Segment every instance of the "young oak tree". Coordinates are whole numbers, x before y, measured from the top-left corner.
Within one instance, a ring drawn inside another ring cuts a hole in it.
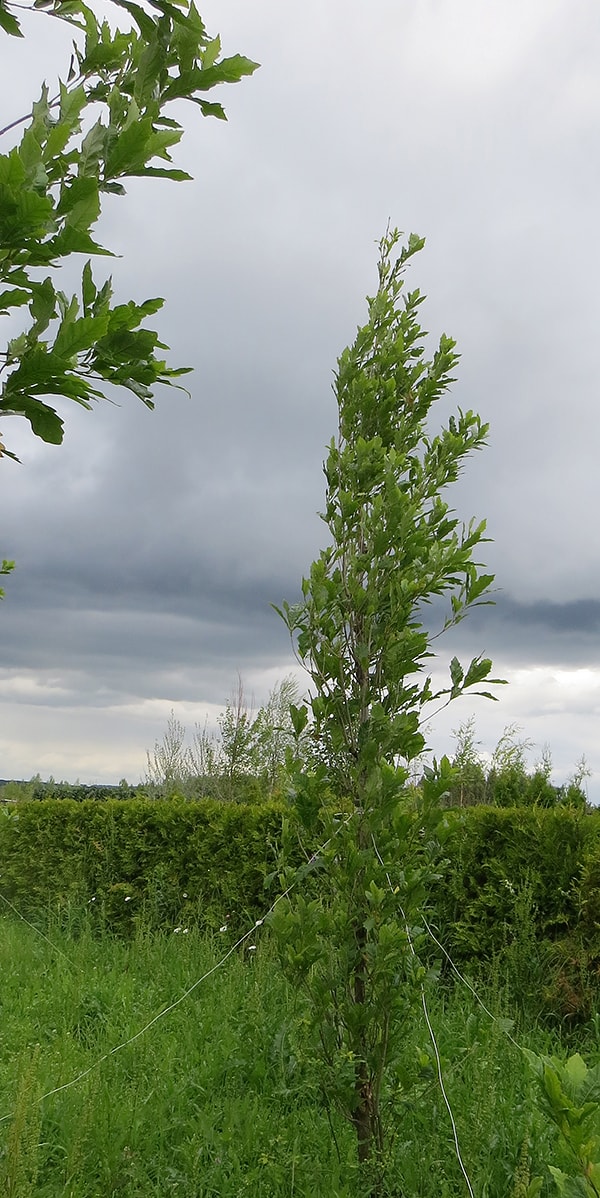
[[[419,918],[433,873],[434,828],[441,798],[453,776],[447,758],[425,774],[418,818],[407,785],[409,763],[425,749],[421,725],[432,704],[445,704],[490,676],[491,662],[478,656],[465,671],[453,657],[448,687],[435,693],[426,670],[433,635],[424,623],[426,606],[439,596],[451,599],[444,628],[461,620],[470,607],[482,602],[494,578],[473,562],[473,553],[484,538],[485,522],[462,525],[444,497],[446,487],[457,479],[467,456],[484,445],[488,427],[472,411],[458,411],[435,436],[431,431],[431,409],[449,388],[458,357],[453,340],[443,335],[430,361],[424,358],[425,333],[419,324],[420,292],[403,292],[405,266],[425,242],[412,235],[403,249],[396,230],[381,240],[378,293],[368,300],[368,320],[339,359],[334,387],[339,409],[339,427],[324,466],[327,486],[324,518],[330,539],[302,583],[302,601],[281,608],[299,659],[310,676],[310,706],[291,707],[297,734],[311,734],[317,765],[311,770],[297,769],[294,800],[306,844],[330,840],[316,861],[317,881],[304,897],[295,886],[286,905],[279,903],[273,918],[284,966],[297,984],[308,992],[328,1115],[336,1107],[351,1122],[356,1134],[358,1162],[369,1178],[369,1194],[380,1194],[391,1137],[408,1084],[399,1064],[403,1025],[421,995],[427,971],[419,959]]]
[[[172,166],[170,150],[180,141],[184,130],[169,108],[174,101],[189,100],[205,115],[226,119],[222,105],[206,98],[216,85],[240,81],[259,65],[239,55],[222,59],[220,38],[210,38],[192,0],[112,1],[126,28],[100,17],[82,0],[35,0],[30,4],[0,0],[0,31],[20,38],[23,8],[41,20],[56,19],[69,23],[75,35],[69,64],[52,95],[46,82],[30,113],[14,117],[0,132],[5,141],[25,125],[20,141],[0,156],[0,316],[23,325],[0,353],[0,416],[23,416],[41,439],[57,445],[63,440],[63,421],[51,401],[59,395],[89,408],[114,387],[126,388],[152,409],[155,385],[170,385],[188,369],[168,367],[160,352],[168,348],[144,322],[164,304],[160,298],[114,304],[111,278],[95,281],[90,256],[114,256],[92,236],[106,195],[125,195],[124,181],[138,175],[186,181],[191,176]],[[84,255],[80,294],[68,295],[56,285],[56,270],[75,255]],[[0,440],[0,457],[16,457]],[[8,573],[14,563],[4,561],[0,573]]]

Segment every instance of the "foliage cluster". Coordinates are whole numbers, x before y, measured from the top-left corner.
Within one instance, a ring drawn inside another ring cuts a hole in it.
[[[191,177],[172,165],[171,153],[184,132],[170,105],[183,99],[192,102],[204,116],[226,117],[222,106],[206,96],[217,85],[236,81],[253,72],[257,65],[238,55],[222,59],[220,38],[210,38],[192,0],[154,0],[147,6],[127,0],[113,0],[117,23],[99,16],[82,0],[36,0],[29,6],[4,1],[0,7],[0,30],[20,38],[23,7],[41,20],[58,19],[68,23],[76,40],[54,96],[45,82],[30,114],[18,114],[1,132],[5,136],[25,124],[20,141],[0,157],[0,314],[11,319],[27,311],[23,327],[0,354],[0,415],[24,416],[37,436],[56,444],[63,440],[63,421],[52,402],[58,394],[88,408],[114,387],[126,388],[151,408],[156,384],[171,384],[185,371],[168,367],[157,353],[167,348],[144,322],[162,307],[162,298],[114,304],[111,277],[94,280],[90,257],[115,256],[96,240],[95,228],[107,197],[125,195],[125,181],[138,176],[184,180]],[[68,294],[57,286],[57,270],[78,255],[85,255],[79,294]],[[0,455],[15,456],[1,445]]]
[[[17,803],[54,799],[58,800],[69,799],[76,802],[132,799],[141,796],[139,787],[130,785],[124,779],[117,785],[71,783],[64,781],[57,781],[53,778],[43,781],[39,774],[27,782],[6,781],[0,785],[0,803]]]
[[[531,770],[527,765],[527,753],[532,747],[532,742],[520,736],[520,729],[515,725],[507,725],[488,761],[480,751],[475,732],[475,722],[472,716],[455,731],[456,747],[452,759],[455,775],[445,801],[449,806],[465,807],[479,804],[503,807],[567,807],[585,811],[587,801],[584,784],[590,773],[583,756],[566,783],[560,786],[552,783],[552,760],[549,748],[545,745],[540,759]]]
[[[190,742],[185,727],[172,711],[162,741],[156,741],[153,751],[147,753],[147,768],[143,787],[150,796],[167,798],[177,796],[192,799],[207,797],[229,801],[255,801],[278,794],[288,777],[288,761],[293,749],[296,757],[304,744],[296,737],[290,710],[299,697],[299,686],[291,675],[282,680],[271,690],[266,703],[257,710],[247,701],[241,676],[225,709],[217,718],[218,732],[213,733],[197,724]]]
[[[564,1062],[556,1056],[541,1055],[525,1049],[525,1054],[535,1074],[538,1084],[539,1104],[558,1129],[562,1143],[567,1151],[566,1171],[554,1165],[548,1165],[560,1198],[596,1198],[600,1191],[600,1063],[589,1068],[578,1052]]]

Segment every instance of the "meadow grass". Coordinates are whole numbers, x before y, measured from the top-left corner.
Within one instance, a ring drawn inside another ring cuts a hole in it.
[[[191,931],[137,936],[129,942],[95,934],[81,916],[68,927],[44,927],[52,943],[12,916],[0,918],[0,1192],[11,1198],[100,1198],[171,1195],[175,1198],[261,1198],[357,1198],[361,1191],[351,1130],[332,1113],[333,1140],[307,1035],[304,1002],[286,984],[265,931],[254,952],[244,947],[131,1044],[111,1053],[187,990],[229,948],[228,933],[212,938]],[[484,997],[498,1021],[490,1020],[466,989],[438,985],[428,1002],[465,1164],[478,1198],[509,1197],[523,1143],[528,1142],[532,1171],[544,1177],[544,1192],[551,1193],[546,1164],[560,1163],[554,1133],[532,1107],[526,1064],[503,1030],[508,1001],[500,975],[490,978]],[[387,1177],[388,1195],[452,1198],[467,1192],[456,1159],[450,1122],[438,1086],[433,1052],[424,1020],[416,1014],[401,1059],[395,1063],[386,1105],[393,1134]],[[519,1041],[539,1052],[562,1051],[558,1033],[532,1027],[518,1010],[512,1028]],[[595,1040],[587,1038],[588,1060],[596,1051]],[[63,1085],[68,1087],[38,1102],[40,1096]],[[75,1085],[67,1084],[90,1069]]]

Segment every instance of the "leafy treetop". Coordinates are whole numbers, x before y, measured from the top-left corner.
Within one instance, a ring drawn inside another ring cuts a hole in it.
[[[36,435],[55,445],[63,439],[63,422],[49,399],[62,395],[90,409],[93,400],[105,397],[105,384],[128,388],[150,408],[156,383],[172,385],[186,370],[169,368],[157,352],[167,348],[143,322],[163,305],[160,298],[114,304],[111,277],[97,285],[89,256],[114,256],[92,235],[106,194],[124,195],[124,180],[140,175],[183,181],[191,177],[172,165],[171,152],[181,139],[184,129],[168,108],[174,101],[189,100],[205,115],[225,119],[223,106],[207,97],[218,84],[236,82],[259,65],[239,55],[222,59],[220,38],[210,38],[192,0],[150,0],[144,5],[128,0],[112,0],[127,28],[99,18],[83,0],[35,0],[31,6],[0,1],[0,28],[9,35],[23,37],[18,10],[24,9],[67,22],[75,32],[70,63],[53,96],[45,82],[30,114],[13,119],[0,134],[26,126],[19,144],[0,156],[0,316],[14,317],[16,309],[28,309],[26,327],[11,339],[0,357],[0,415],[23,415]],[[85,254],[79,295],[69,295],[57,288],[51,273],[69,258]],[[15,457],[0,443],[0,455]]]

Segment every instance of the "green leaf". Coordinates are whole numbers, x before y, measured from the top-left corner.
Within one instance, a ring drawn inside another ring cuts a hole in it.
[[[57,236],[47,243],[50,258],[64,257],[74,253],[95,254],[114,257],[115,255],[109,250],[96,243],[86,230],[76,228],[71,225],[66,225]]]
[[[152,19],[139,5],[131,0],[116,0],[117,5],[129,12],[136,22],[144,38],[149,41],[155,36],[156,28],[155,22]]]
[[[149,298],[139,305],[135,306],[140,319],[144,316],[152,315],[161,310],[164,305],[164,299],[160,297],[153,298]]]
[[[464,679],[464,688],[476,684],[486,678],[490,672],[492,665],[491,660],[478,657],[472,660],[468,668],[467,673]]]
[[[205,70],[198,68],[193,68],[180,74],[165,89],[162,97],[166,100],[181,98],[192,99],[196,92],[209,90],[220,84],[237,82],[245,75],[251,75],[260,65],[240,56],[234,56],[219,63]]]
[[[585,1177],[573,1177],[566,1174],[556,1167],[549,1165],[548,1168],[556,1184],[559,1194],[564,1198],[593,1198],[593,1192],[586,1182]]]
[[[64,424],[62,420],[52,408],[41,401],[26,395],[20,395],[14,402],[14,406],[6,404],[4,400],[0,401],[0,414],[3,409],[12,412],[17,412],[25,417],[29,422],[34,433],[47,443],[54,444],[62,444]]]
[[[221,104],[204,100],[204,99],[197,98],[193,101],[200,107],[201,111],[204,116],[210,116],[226,121],[227,117],[224,109]]]
[[[83,269],[82,276],[82,290],[83,310],[85,315],[89,315],[97,295],[97,290],[93,281],[91,262],[88,260]]]
[[[221,40],[219,35],[207,43],[202,56],[202,66],[204,70],[214,65],[221,51]]]
[[[1,0],[0,5],[0,27],[7,33],[14,36],[20,37],[24,36],[22,32],[18,21],[14,15],[7,10],[5,0]]]
[[[106,160],[105,173],[108,178],[115,178],[124,174],[128,174],[144,165],[150,155],[148,149],[152,134],[151,121],[146,117],[145,119],[124,129],[110,147]]]
[[[19,288],[15,288],[0,292],[0,312],[7,313],[12,308],[24,305],[28,303],[31,297],[29,292]]]
[[[491,585],[495,579],[494,574],[482,574],[469,583],[467,590],[467,598],[469,603],[474,603]]]
[[[130,170],[127,173],[134,177],[141,177],[145,176],[161,178],[167,178],[176,181],[190,181],[194,178],[185,171],[173,168],[172,169],[164,168],[145,167],[135,170]]]
[[[86,135],[82,143],[78,164],[78,172],[80,176],[89,174],[96,176],[100,159],[104,157],[107,140],[108,131],[100,119],[92,127]]]
[[[56,311],[56,294],[51,277],[46,277],[43,281],[32,285],[32,296],[30,306],[30,311],[34,321],[36,335],[46,330]]]
[[[296,737],[300,737],[307,725],[308,719],[308,710],[305,704],[298,708],[295,704],[291,703],[289,708],[290,712],[290,716]]]
[[[575,1053],[566,1061],[563,1071],[565,1077],[573,1088],[573,1092],[576,1094],[585,1082],[588,1075],[588,1067],[579,1053]]]
[[[87,233],[92,225],[96,222],[100,213],[100,205],[98,180],[94,177],[89,175],[83,175],[76,178],[62,188],[56,213],[65,217],[65,223],[66,227]]]
[[[112,181],[103,181],[100,186],[100,190],[107,193],[119,195],[121,196],[126,194],[126,189],[122,184]]]
[[[63,323],[60,328],[53,347],[54,353],[64,358],[70,358],[75,355],[94,346],[100,338],[104,336],[108,327],[108,313],[103,316],[86,316],[73,322]]]

